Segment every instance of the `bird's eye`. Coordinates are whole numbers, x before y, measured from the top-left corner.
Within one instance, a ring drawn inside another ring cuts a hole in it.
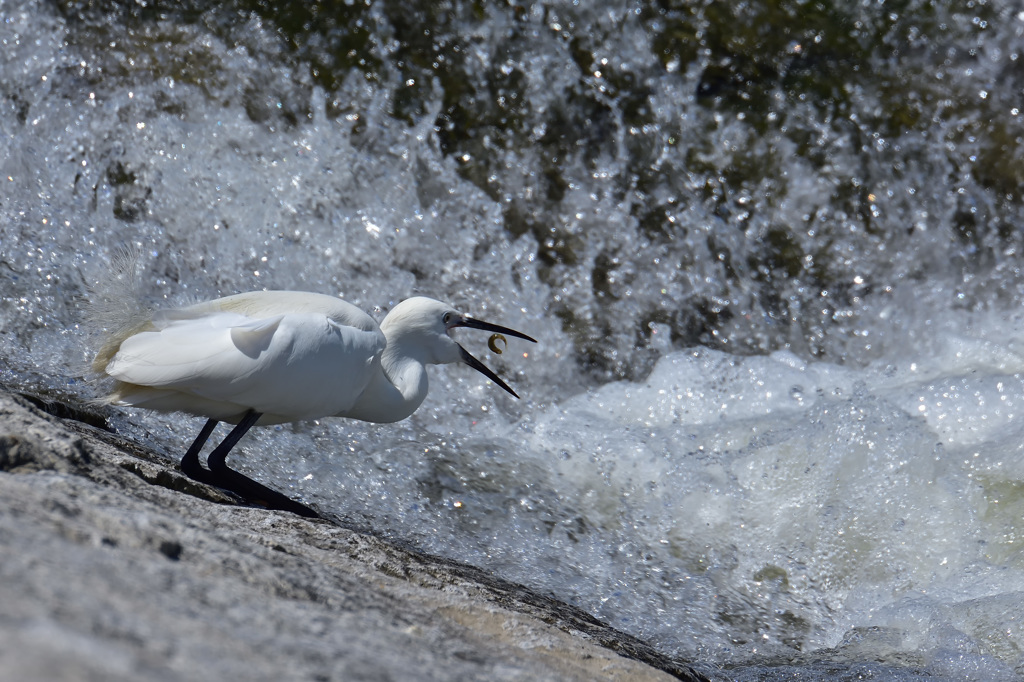
[[[443,323],[447,325],[451,320],[452,316],[452,312],[446,312],[443,316]]]

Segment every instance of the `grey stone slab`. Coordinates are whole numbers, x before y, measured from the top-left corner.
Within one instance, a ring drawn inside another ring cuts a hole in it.
[[[413,552],[331,522],[240,505],[225,493],[185,478],[171,463],[141,447],[75,419],[64,419],[38,409],[26,397],[0,392],[0,678],[14,680],[455,680],[641,680],[700,679],[686,664],[663,657],[641,641],[607,627],[581,611],[465,565]],[[72,405],[49,410],[102,424]]]

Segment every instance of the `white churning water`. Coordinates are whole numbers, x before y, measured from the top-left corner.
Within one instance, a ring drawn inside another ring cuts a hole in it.
[[[501,357],[486,353],[486,334],[462,330],[456,336],[525,398],[517,403],[466,367],[431,367],[431,396],[411,420],[387,427],[333,420],[254,430],[232,458],[237,468],[326,512],[433,553],[459,558],[573,603],[671,653],[712,664],[779,662],[803,655],[860,664],[886,679],[918,679],[907,664],[941,679],[1014,680],[1024,671],[1024,324],[1021,309],[1020,86],[998,87],[1017,64],[1024,17],[978,4],[977,14],[927,7],[889,15],[850,6],[846,33],[794,33],[774,61],[752,69],[775,87],[711,77],[742,62],[717,60],[718,43],[688,52],[674,13],[640,5],[599,12],[564,3],[484,9],[482,18],[455,13],[449,29],[461,56],[487,77],[508,119],[475,128],[450,81],[408,73],[398,12],[386,2],[360,8],[371,48],[330,83],[321,77],[315,31],[301,50],[289,50],[272,18],[247,10],[226,19],[130,14],[24,0],[0,5],[0,380],[12,387],[91,397],[96,389],[84,380],[90,342],[80,325],[89,286],[105,277],[112,252],[127,242],[142,249],[144,297],[177,303],[262,288],[299,289],[339,295],[376,316],[411,294],[446,299],[471,315],[522,330],[541,341],[537,346],[512,340]],[[123,409],[110,418],[115,428],[177,458],[201,424],[195,419]],[[820,42],[839,52],[874,35],[881,42],[860,67],[835,56],[838,82],[824,95],[798,58]],[[711,4],[692,3],[705,32],[685,34],[698,43],[725,31]],[[738,112],[729,106],[751,94],[765,98]]]

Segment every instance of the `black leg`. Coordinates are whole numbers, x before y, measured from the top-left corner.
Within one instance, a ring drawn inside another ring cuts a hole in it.
[[[245,434],[260,418],[261,414],[250,410],[219,445],[213,450],[207,459],[209,470],[203,468],[198,461],[198,453],[218,422],[212,419],[208,421],[182,460],[182,469],[190,478],[222,488],[237,494],[249,502],[272,509],[287,511],[309,518],[321,518],[318,514],[310,508],[241,474],[226,465],[226,457],[230,451]]]
[[[228,453],[258,420],[262,414],[249,409],[239,422],[224,439],[210,454],[207,459],[207,464],[211,472],[216,476],[220,475],[223,471],[231,471],[227,467],[225,461]]]
[[[213,419],[209,419],[204,426],[180,462],[181,469],[189,478],[201,482],[215,485],[215,480],[209,471],[202,467],[198,458],[198,454],[219,422]]]

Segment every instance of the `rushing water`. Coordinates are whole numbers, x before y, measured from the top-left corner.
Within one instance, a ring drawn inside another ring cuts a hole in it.
[[[446,299],[475,316],[522,329],[542,342],[488,355],[482,333],[461,332],[458,339],[508,379],[524,399],[516,402],[464,367],[431,368],[431,396],[409,421],[385,427],[334,420],[257,430],[243,442],[235,466],[338,517],[434,553],[456,557],[571,602],[675,655],[729,669],[728,677],[827,679],[837,671],[883,679],[1015,679],[1024,674],[1024,283],[1022,270],[1024,15],[1013,3],[970,1],[583,3],[229,3],[184,5],[171,12],[145,3],[0,1],[0,380],[15,388],[91,397],[98,391],[86,374],[91,341],[81,325],[90,286],[108,276],[111,254],[127,243],[143,252],[142,292],[149,304],[176,303],[266,287],[337,294],[377,315],[412,293]],[[115,409],[112,426],[176,458],[200,424],[197,419]]]

